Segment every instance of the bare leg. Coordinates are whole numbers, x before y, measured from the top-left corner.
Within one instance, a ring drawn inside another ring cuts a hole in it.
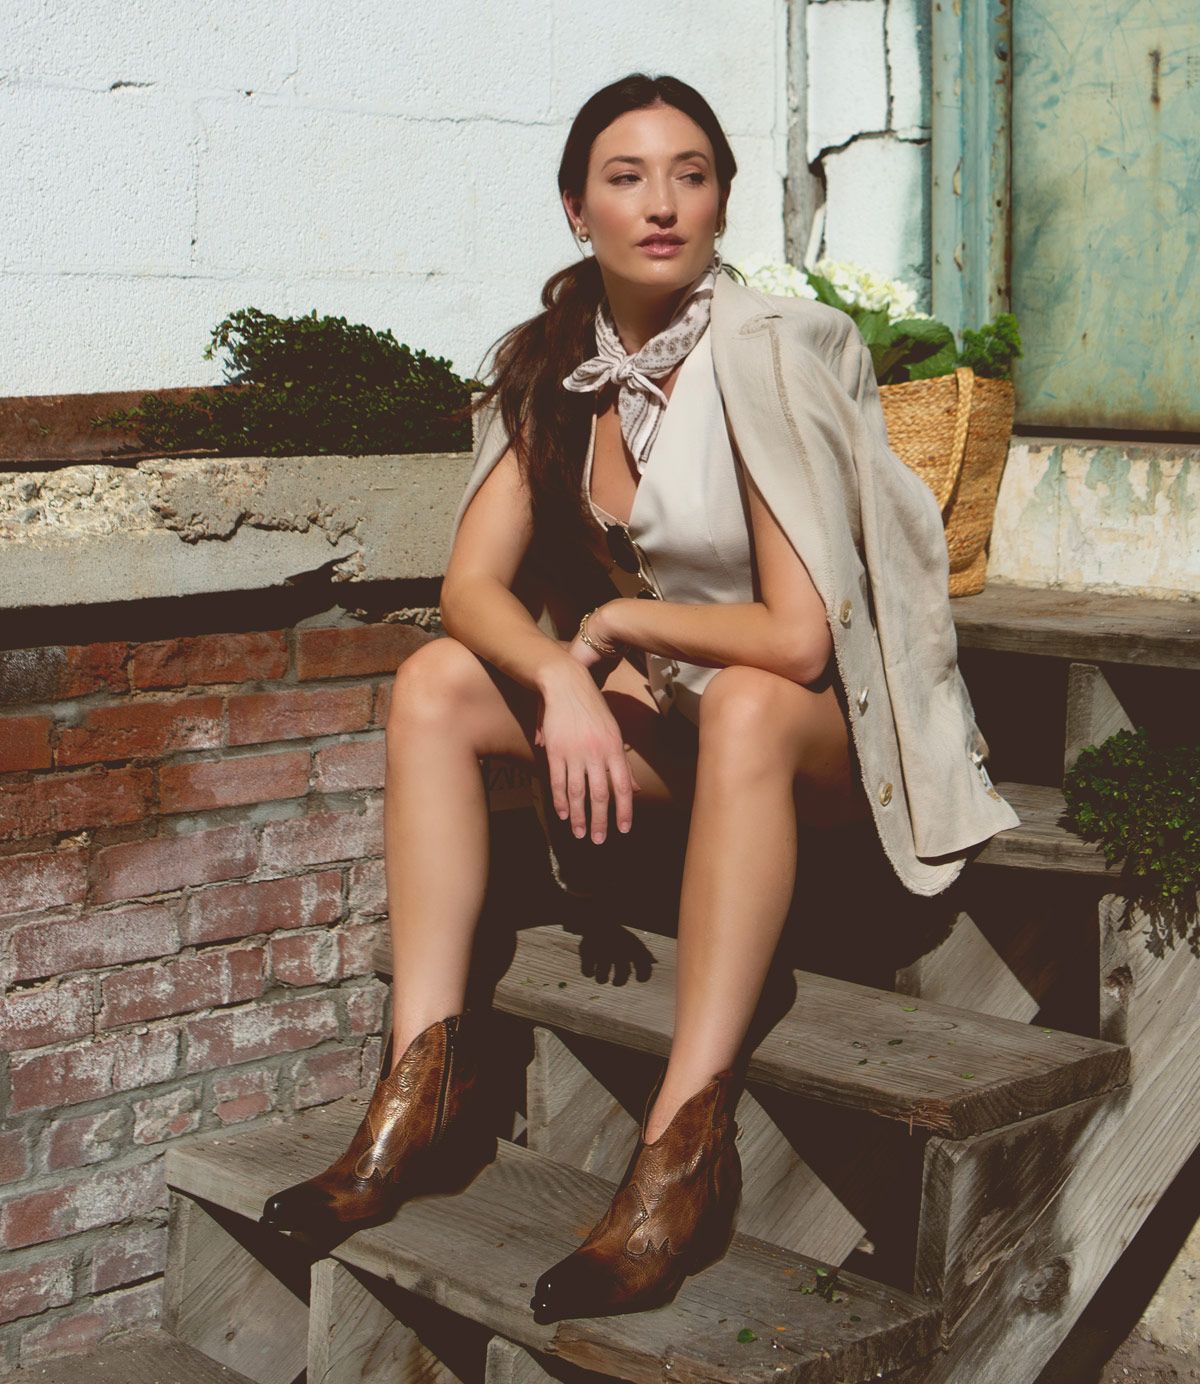
[[[422,1028],[463,1008],[475,931],[486,891],[489,844],[488,804],[479,761],[481,755],[506,756],[544,769],[544,752],[532,746],[538,704],[536,694],[511,680],[451,637],[423,645],[399,667],[388,720],[384,818],[385,862],[393,963],[393,1067]],[[622,661],[605,684],[604,692],[630,746],[629,761],[642,790],[635,796],[634,831],[640,801],[667,801],[689,787],[690,766],[681,760],[676,738],[659,732],[661,717],[632,666]]]
[[[869,810],[857,784],[851,782],[848,728],[831,684],[818,691],[763,670],[733,665],[719,670],[702,693],[696,787],[684,866],[678,930],[678,970],[674,1038],[667,1070],[647,1124],[646,1139],[651,1142],[666,1128],[679,1105],[733,1061],[745,1037],[775,952],[794,890],[798,819],[827,822],[851,820]]]

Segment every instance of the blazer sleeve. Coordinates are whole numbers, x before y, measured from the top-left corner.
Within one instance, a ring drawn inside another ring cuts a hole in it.
[[[931,489],[891,449],[872,357],[857,325],[848,318],[850,329],[835,373],[856,403],[852,449],[858,481],[865,564],[869,577],[876,623],[914,815],[915,832],[922,854],[937,854],[942,844],[936,814],[923,812],[921,805],[935,803],[949,765],[964,751],[986,758],[989,748],[979,729],[970,695],[958,666],[958,645],[948,588],[949,558],[941,512]],[[950,758],[939,767],[940,750]]]
[[[865,561],[872,580],[878,630],[888,668],[909,669],[922,680],[938,680],[951,674],[957,665],[957,638],[949,601],[949,558],[941,515],[933,492],[891,449],[872,357],[857,325],[849,318],[850,331],[839,363],[838,376],[856,403],[852,449],[858,481]]]

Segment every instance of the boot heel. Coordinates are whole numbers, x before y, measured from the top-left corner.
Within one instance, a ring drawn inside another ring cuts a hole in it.
[[[453,1125],[446,1138],[429,1151],[431,1161],[426,1181],[429,1189],[444,1195],[464,1190],[485,1167],[495,1160],[498,1152],[498,1137],[493,1131],[476,1127],[466,1129]]]
[[[689,1256],[686,1274],[693,1275],[719,1261],[727,1252],[736,1231],[736,1205],[733,1213],[724,1215],[693,1242]]]

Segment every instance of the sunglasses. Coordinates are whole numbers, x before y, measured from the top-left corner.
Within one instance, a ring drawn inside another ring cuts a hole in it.
[[[627,529],[619,524],[607,525],[605,533],[608,550],[615,564],[623,571],[638,578],[643,588],[636,593],[637,598],[661,599],[644,553],[632,538]]]

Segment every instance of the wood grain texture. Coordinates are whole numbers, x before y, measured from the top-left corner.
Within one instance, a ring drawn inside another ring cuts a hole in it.
[[[91,1348],[84,1354],[29,1365],[17,1371],[0,1376],[0,1384],[250,1384],[246,1377],[212,1360],[195,1348],[159,1330],[142,1329],[123,1334],[116,1340]]]
[[[977,1012],[1028,1024],[1040,1007],[1000,954],[967,913],[963,912],[957,916],[953,929],[942,942],[897,975],[896,988],[901,993],[935,1002],[952,1004]]]
[[[434,1349],[427,1330],[417,1331],[410,1322],[400,1320],[386,1298],[389,1284],[380,1293],[373,1282],[333,1259],[321,1259],[312,1265],[306,1384],[457,1384],[461,1377]],[[447,1339],[447,1326],[461,1337],[463,1324],[455,1318],[453,1325],[443,1322],[441,1336]],[[482,1360],[487,1342],[479,1339],[476,1353]],[[442,1355],[448,1353],[448,1346],[441,1346]],[[473,1362],[477,1374],[479,1360]]]
[[[538,1359],[523,1348],[502,1337],[493,1336],[488,1346],[484,1384],[553,1384],[553,1377],[543,1368]]]
[[[596,1373],[571,1366],[560,1360],[548,1360],[501,1336],[492,1336],[487,1346],[486,1369],[483,1384],[598,1384]]]
[[[1095,1112],[1065,1158],[1069,1166],[1056,1194],[1022,1234],[1010,1237],[991,1268],[992,1286],[956,1323],[950,1350],[906,1377],[924,1384],[1010,1384],[1034,1380],[1066,1336],[1106,1275],[1200,1142],[1200,1007],[1195,1003],[1197,961],[1184,946],[1156,958],[1145,948],[1137,928],[1124,930],[1124,900],[1106,894],[1099,908],[1111,1001],[1102,1019],[1110,1031],[1123,1033],[1132,1051],[1132,1086],[1090,1105]],[[979,1200],[980,1238],[995,1235],[986,1218],[991,1207]],[[948,1283],[952,1313],[961,1307]],[[1029,1156],[1036,1164],[1044,1155],[1034,1147]]]
[[[747,1077],[789,1093],[860,1109],[960,1138],[1123,1085],[1128,1076],[1128,1053],[1119,1046],[978,1014],[797,970],[793,1004],[753,1052]],[[653,960],[648,976],[614,988],[582,973],[579,938],[552,925],[522,930],[511,965],[497,985],[493,1002],[500,1010],[555,1029],[662,1056],[669,1052],[674,1014],[676,941],[641,930],[627,929]]]
[[[538,1274],[579,1243],[610,1202],[614,1184],[501,1140],[498,1157],[461,1194],[413,1198],[384,1226],[357,1232],[328,1251],[341,1263],[411,1291],[521,1344],[577,1366],[635,1381],[803,1381],[807,1384],[855,1384],[916,1361],[933,1348],[938,1332],[939,1310],[860,1277],[844,1274],[845,1302],[832,1303],[798,1290],[816,1282],[816,1262],[739,1233],[724,1258],[687,1280],[672,1304],[652,1311],[566,1321],[543,1326],[534,1322],[527,1303]],[[256,1217],[271,1190],[320,1171],[344,1148],[361,1117],[366,1092],[272,1125],[216,1139],[207,1136],[168,1151],[167,1180],[176,1191],[218,1202],[239,1216]],[[746,1326],[757,1340],[740,1344],[735,1337]]]
[[[1037,869],[1115,878],[1120,872],[1119,865],[1109,866],[1099,845],[1085,841],[1063,824],[1064,799],[1060,789],[1043,786],[1000,781],[995,787],[1021,817],[1021,826],[996,833],[975,857],[977,863],[1029,869]]]
[[[1094,664],[1072,662],[1068,668],[1064,765],[1064,774],[1073,767],[1081,750],[1086,747],[1099,744],[1118,731],[1133,728],[1132,722],[1103,672]]]
[[[1005,585],[992,582],[979,594],[950,600],[960,647],[1034,654],[1096,662],[1130,663],[1168,668],[1200,669],[1200,603],[1186,600],[1167,600]]]
[[[539,1025],[533,1028],[533,1057],[526,1070],[526,1098],[527,1118],[525,1146],[548,1157],[616,1182],[621,1177],[639,1132],[638,1117],[629,1110],[641,1111],[655,1074],[641,1055],[621,1053],[623,1071],[614,1071],[611,1046],[574,1038],[570,1047],[557,1033]],[[605,1078],[614,1083],[619,1078],[627,1106],[606,1084]]]
[[[259,1384],[291,1384],[305,1367],[310,1259],[258,1226],[231,1215],[218,1198],[212,1206],[202,1206],[173,1192],[169,1196],[168,1258],[164,1277],[163,1327],[169,1334]]]
[[[962,1321],[980,1304],[985,1315],[1013,1311],[1017,1283],[1070,1251],[1071,1231],[1056,1215],[1058,1199],[1089,1141],[1104,1131],[1110,1111],[1120,1108],[1128,1093],[1127,1088],[964,1141],[932,1139],[927,1146],[915,1288],[918,1294],[943,1301],[943,1338],[952,1343]]]

